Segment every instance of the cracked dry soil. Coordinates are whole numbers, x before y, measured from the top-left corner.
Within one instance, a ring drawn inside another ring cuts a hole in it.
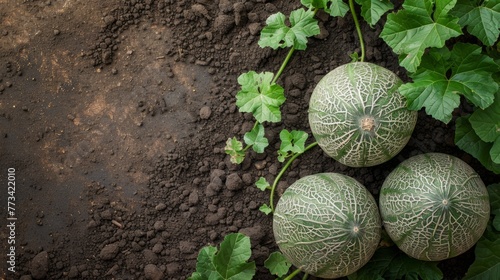
[[[321,34],[311,39],[307,51],[296,52],[279,82],[285,87],[286,98],[282,123],[269,126],[267,134],[271,144],[263,155],[253,154],[239,166],[231,164],[223,149],[226,139],[235,135],[240,137],[254,125],[251,115],[239,113],[235,105],[238,75],[249,70],[276,72],[286,54],[284,50],[261,49],[257,44],[259,33],[269,15],[278,11],[286,13],[300,6],[300,1],[268,0],[233,1],[225,0],[86,0],[2,0],[0,4],[0,165],[2,185],[1,196],[2,218],[7,215],[7,169],[15,168],[16,185],[15,274],[7,271],[8,232],[2,219],[0,269],[2,279],[186,279],[194,270],[199,249],[208,244],[219,244],[227,233],[243,232],[251,238],[254,259],[258,267],[256,279],[274,279],[266,274],[263,264],[269,253],[277,250],[272,234],[270,217],[259,212],[258,207],[267,201],[267,195],[252,186],[259,176],[273,180],[282,165],[275,158],[281,128],[309,130],[307,122],[307,101],[315,85],[324,74],[350,60],[349,54],[358,50],[353,24],[349,18],[335,20],[319,12]],[[437,122],[420,112],[418,124],[408,145],[397,157],[382,165],[370,168],[348,168],[329,158],[318,148],[302,156],[284,176],[279,186],[279,193],[300,177],[318,172],[339,172],[353,177],[366,186],[376,196],[385,176],[401,161],[415,154],[426,152],[443,152],[458,156],[475,168],[487,185],[499,180],[468,155],[453,145],[454,126]],[[378,37],[382,27],[363,26],[367,48],[367,60],[385,67],[404,77],[396,58]],[[448,279],[460,279],[473,259],[473,251],[440,264]],[[465,106],[458,114],[468,111]]]

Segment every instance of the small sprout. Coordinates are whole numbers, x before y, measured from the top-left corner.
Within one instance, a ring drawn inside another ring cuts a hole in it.
[[[264,191],[268,189],[270,189],[270,185],[264,177],[260,177],[256,182],[255,184],[259,190]]]
[[[267,205],[268,204],[264,204],[260,206],[259,209],[259,210],[267,215],[271,214],[273,212],[272,208]]]
[[[278,153],[278,159],[280,162],[284,162],[286,158],[287,158],[296,154],[302,154],[305,150],[305,143],[308,137],[307,133],[303,131],[292,130],[290,133],[287,129],[283,129],[280,133],[281,144]]]
[[[242,142],[236,139],[236,137],[232,137],[234,138],[229,138],[226,142],[225,150],[226,154],[230,155],[230,159],[232,163],[239,164],[244,161],[245,155]]]
[[[263,125],[262,124],[258,124],[249,132],[245,133],[244,138],[245,143],[250,146],[251,145],[254,151],[258,153],[263,153],[265,148],[269,145],[268,139],[264,137],[264,132],[265,130]]]

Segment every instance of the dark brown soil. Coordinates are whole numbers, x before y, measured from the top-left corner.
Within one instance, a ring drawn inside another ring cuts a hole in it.
[[[235,103],[238,75],[249,70],[276,72],[286,54],[286,50],[261,49],[257,44],[259,33],[269,15],[277,11],[287,12],[300,6],[300,1],[158,0],[135,0],[87,1],[55,0],[49,1],[11,0],[0,2],[0,164],[2,188],[0,195],[2,217],[7,216],[7,169],[15,168],[16,186],[15,273],[7,272],[7,230],[2,219],[0,268],[2,279],[184,279],[194,271],[198,250],[208,244],[218,244],[227,233],[242,232],[250,236],[255,260],[259,268],[257,279],[272,279],[262,267],[269,253],[277,250],[271,230],[272,217],[262,214],[257,208],[269,198],[252,185],[260,175],[273,180],[281,166],[275,157],[279,131],[283,128],[308,130],[307,101],[317,81],[330,70],[349,61],[349,54],[359,50],[351,18],[335,19],[319,14],[323,34],[312,39],[306,51],[296,52],[279,82],[286,88],[283,123],[269,126],[268,134],[271,144],[263,155],[252,154],[241,166],[231,164],[223,149],[226,139],[235,135],[240,138],[254,124],[250,115],[238,113]],[[462,158],[477,170],[487,185],[500,179],[488,172],[474,159],[453,145],[454,126],[440,123],[420,112],[418,125],[408,145],[397,157],[382,165],[370,168],[348,168],[327,157],[317,148],[300,157],[279,184],[280,192],[300,177],[319,172],[339,172],[353,177],[366,186],[376,196],[385,176],[401,161],[413,155],[426,152],[444,152]],[[404,77],[404,71],[397,66],[397,59],[378,37],[381,28],[364,26],[368,60],[390,69]],[[460,279],[473,259],[473,251],[441,264],[447,279]]]

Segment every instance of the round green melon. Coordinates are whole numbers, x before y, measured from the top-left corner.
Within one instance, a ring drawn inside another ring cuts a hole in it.
[[[379,204],[384,227],[388,234],[398,247],[411,257],[422,260],[437,261],[457,256],[471,248],[483,234],[487,225],[490,215],[490,210],[488,192],[479,176],[471,167],[461,160],[449,155],[438,153],[428,153],[409,158],[396,167],[385,180],[381,189]]]
[[[408,110],[406,106],[406,99],[397,91],[402,82],[394,73],[380,66],[370,63],[356,62],[343,65],[326,74],[319,82],[312,93],[309,104],[309,121],[312,132],[320,147],[331,157],[345,165],[353,167],[363,167],[372,166],[386,162],[402,150],[409,140],[414,129],[417,119],[417,112]]]
[[[273,231],[276,242],[286,259],[302,271],[318,277],[327,278],[336,278],[351,274],[367,263],[374,253],[380,241],[381,227],[380,215],[375,200],[365,187],[351,177],[335,173],[323,173],[303,177],[291,185],[284,193],[277,204],[273,218]]]

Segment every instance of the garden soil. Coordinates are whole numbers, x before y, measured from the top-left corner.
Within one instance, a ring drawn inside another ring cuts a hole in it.
[[[360,50],[351,18],[333,19],[322,13],[317,14],[322,34],[310,39],[307,51],[297,51],[278,82],[285,88],[286,99],[281,123],[266,125],[270,145],[264,154],[251,153],[240,166],[232,164],[223,150],[228,137],[236,136],[240,139],[255,123],[250,115],[239,113],[235,104],[235,95],[238,90],[237,77],[248,70],[277,72],[288,50],[261,49],[258,45],[259,33],[269,15],[278,11],[286,14],[300,6],[299,1],[159,0],[47,0],[0,0],[0,202],[2,213],[0,270],[2,279],[185,279],[194,271],[198,252],[203,246],[219,244],[227,233],[242,232],[251,238],[253,256],[258,268],[256,279],[272,279],[262,265],[268,255],[277,249],[272,235],[272,218],[258,211],[260,205],[268,202],[268,194],[257,189],[253,183],[261,176],[273,181],[282,166],[276,158],[280,129],[285,128],[309,131],[307,117],[308,99],[315,85],[323,75],[338,66],[351,61],[349,55]],[[410,156],[427,152],[445,152],[463,159],[476,169],[486,184],[500,181],[474,159],[453,145],[454,125],[440,123],[420,112],[417,127],[408,145],[398,156],[384,164],[369,168],[349,168],[334,161],[317,148],[301,156],[284,175],[278,187],[278,195],[301,176],[321,172],[337,172],[351,176],[366,186],[376,197],[384,179],[397,164]],[[368,61],[387,67],[405,79],[404,70],[398,67],[397,58],[378,37],[382,27],[363,25]],[[461,279],[474,257],[472,250],[440,265],[448,279]],[[15,196],[15,230],[6,227],[7,196]],[[7,174],[10,167],[15,169],[15,193],[7,194]],[[15,273],[8,272],[8,255],[15,253]],[[471,109],[464,105],[455,115],[465,114]],[[14,252],[7,240],[15,240]]]

